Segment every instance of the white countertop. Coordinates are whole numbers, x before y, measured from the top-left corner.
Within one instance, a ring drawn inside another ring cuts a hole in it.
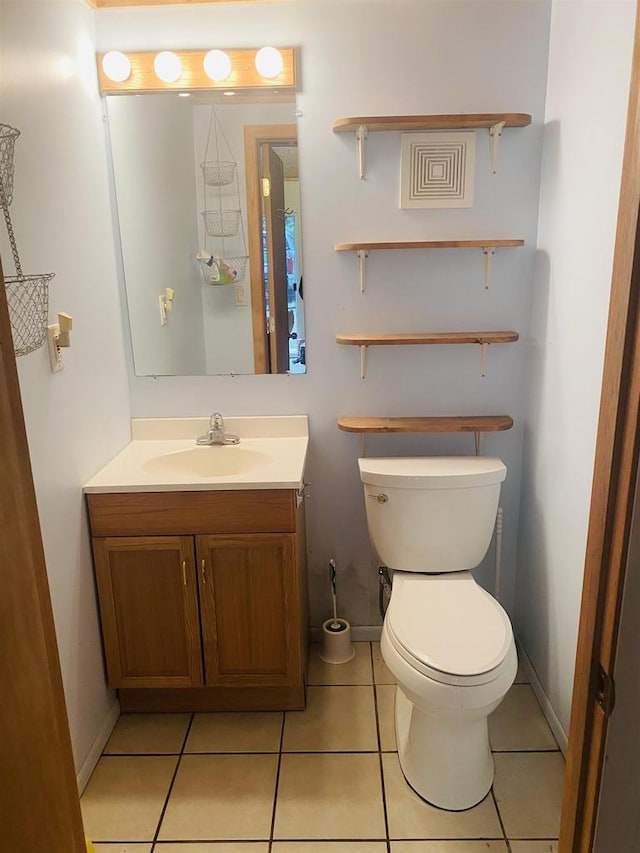
[[[196,446],[195,439],[207,431],[209,418],[165,419],[137,419],[132,421],[132,441],[83,486],[85,492],[94,493],[266,489],[297,489],[302,487],[308,442],[308,418],[303,416],[225,418],[226,432],[240,435],[239,445],[215,446]],[[196,471],[202,458],[203,470],[211,463],[215,466],[224,458],[226,467],[234,467],[235,455],[249,461],[242,472],[209,477]]]

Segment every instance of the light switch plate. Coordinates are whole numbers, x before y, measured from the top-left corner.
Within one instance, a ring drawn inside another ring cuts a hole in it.
[[[235,291],[234,297],[236,306],[247,306],[248,302],[247,289],[246,284],[242,283],[238,283],[234,285]]]

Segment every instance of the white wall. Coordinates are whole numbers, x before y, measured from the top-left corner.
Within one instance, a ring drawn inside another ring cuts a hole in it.
[[[65,370],[51,375],[46,347],[18,360],[19,374],[76,765],[80,767],[109,714],[114,696],[105,687],[87,524],[81,487],[84,481],[127,442],[129,409],[121,316],[118,301],[102,117],[96,91],[94,57],[94,14],[83,2],[26,2],[22,0],[0,0],[2,27],[0,34],[2,121],[23,131],[16,145],[15,195],[11,211],[25,274],[55,271],[50,293],[50,317],[55,321],[55,311],[65,311],[73,314],[72,348],[64,352]],[[5,239],[0,245],[6,274],[12,274],[11,256]]]
[[[201,277],[195,257],[198,250],[197,212],[193,202],[196,190],[194,166],[194,137],[190,104],[186,98],[158,95],[137,98],[116,96],[108,98],[107,109],[123,261],[126,281],[128,316],[131,327],[135,369],[139,375],[168,375],[195,374],[205,371],[204,332],[201,305]],[[165,325],[161,325],[159,298],[168,286],[174,290],[173,308],[167,314]]]
[[[503,494],[505,511],[504,598],[508,608],[512,603],[520,484],[522,382],[522,346],[491,346],[488,377],[481,380],[479,350],[471,347],[391,348],[371,350],[367,380],[360,381],[357,350],[335,345],[336,332],[526,328],[534,259],[550,4],[543,2],[472,2],[408,0],[327,0],[320,2],[103,10],[97,12],[99,48],[201,47],[214,37],[218,46],[295,45],[301,48],[299,147],[303,225],[307,375],[132,379],[132,404],[135,415],[205,415],[216,409],[226,414],[309,413],[311,436],[308,517],[312,623],[318,625],[330,610],[325,568],[330,557],[337,559],[341,614],[357,625],[377,624],[377,575],[366,529],[362,492],[357,471],[358,439],[335,428],[338,415],[510,413],[518,424],[513,431],[487,437],[486,453],[502,456],[510,470]],[[533,114],[532,127],[504,132],[499,175],[490,176],[487,132],[478,133],[476,201],[472,209],[449,211],[400,211],[399,207],[399,135],[371,133],[368,143],[368,180],[357,180],[354,137],[332,134],[332,121],[345,115],[519,111]],[[476,236],[525,238],[528,247],[498,252],[491,290],[483,291],[481,251],[379,253],[370,259],[368,293],[359,294],[355,255],[333,252],[335,242],[363,239],[415,239]],[[473,453],[473,437],[382,437],[369,443],[371,453]]]
[[[553,4],[535,281],[532,290],[530,335],[528,339],[526,366],[529,383],[524,421],[524,455],[515,615],[519,634],[547,696],[566,731],[568,726],[589,508],[627,104],[635,10],[635,2],[569,2],[558,0]]]

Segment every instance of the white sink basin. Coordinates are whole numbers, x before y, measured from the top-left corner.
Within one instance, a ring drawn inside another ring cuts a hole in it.
[[[210,478],[240,475],[264,468],[273,462],[273,457],[263,452],[236,446],[199,446],[167,453],[150,458],[142,464],[143,470],[152,475],[179,477],[195,477]]]

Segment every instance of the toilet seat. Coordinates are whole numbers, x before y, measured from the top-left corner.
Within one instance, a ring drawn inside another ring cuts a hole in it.
[[[384,619],[390,643],[405,661],[415,669],[433,680],[444,684],[473,686],[490,682],[498,678],[514,640],[509,618],[499,603],[477,584],[470,572],[466,571],[438,575],[403,572],[394,573],[391,600]]]

